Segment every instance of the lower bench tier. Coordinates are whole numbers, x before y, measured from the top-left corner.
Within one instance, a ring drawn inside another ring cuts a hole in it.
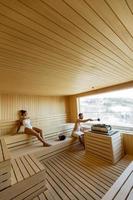
[[[133,200],[133,161],[126,169],[113,185],[110,189],[105,195],[102,199],[103,200]]]
[[[44,166],[37,160],[32,156],[28,155],[26,155],[12,160],[11,163],[12,164],[11,177],[12,185],[6,189],[0,192],[0,200],[21,200],[23,199],[28,200],[32,200],[32,199],[46,190],[47,190],[46,185],[46,172]]]

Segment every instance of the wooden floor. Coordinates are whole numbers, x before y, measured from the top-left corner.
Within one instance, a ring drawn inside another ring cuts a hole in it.
[[[128,156],[125,157],[115,165],[112,165],[91,155],[86,155],[84,149],[78,146],[74,148],[60,153],[51,157],[45,159],[43,162],[46,167],[47,171],[47,184],[48,190],[33,200],[91,200],[97,200],[101,199],[108,190],[129,164],[132,158]]]

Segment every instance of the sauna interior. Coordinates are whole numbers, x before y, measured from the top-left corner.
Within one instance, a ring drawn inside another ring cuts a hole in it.
[[[133,200],[133,0],[0,0],[0,200]]]

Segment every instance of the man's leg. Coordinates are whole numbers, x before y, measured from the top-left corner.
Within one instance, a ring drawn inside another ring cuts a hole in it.
[[[80,143],[84,145],[84,133],[80,131],[81,132],[77,131],[75,131],[72,133],[72,137],[78,138]]]

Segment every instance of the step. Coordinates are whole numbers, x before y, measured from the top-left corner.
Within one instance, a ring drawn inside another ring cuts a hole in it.
[[[10,199],[16,200],[20,200],[24,199],[26,200],[30,200],[32,199],[46,190],[47,190],[46,185],[46,172],[44,167],[32,154],[32,156],[28,154],[23,156],[22,156],[11,160],[11,186],[4,190],[0,192],[0,199],[3,200],[12,200]]]

